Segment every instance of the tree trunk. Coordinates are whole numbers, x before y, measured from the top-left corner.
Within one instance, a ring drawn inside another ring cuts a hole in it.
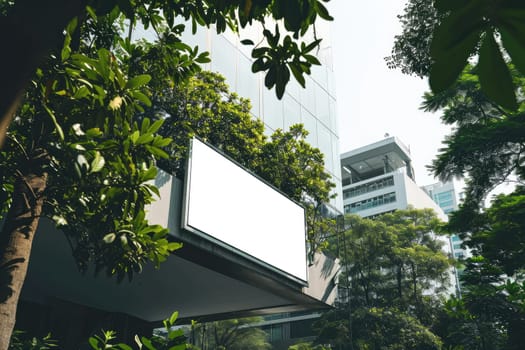
[[[20,173],[15,182],[11,205],[6,217],[5,223],[0,235],[0,350],[7,350],[16,319],[16,310],[20,294],[26,275],[33,240],[42,210],[44,197],[44,192],[47,181],[47,172],[37,172],[29,170],[24,174]],[[46,157],[43,151],[30,159],[29,164],[39,163]],[[37,164],[36,169],[41,168]]]
[[[402,296],[402,268],[399,264],[397,267],[397,269],[396,276],[398,292],[398,296],[401,302]]]
[[[2,147],[7,129],[18,106],[26,86],[29,82],[39,64],[45,59],[47,54],[61,44],[64,39],[62,32],[70,20],[82,13],[86,0],[44,0],[40,1],[28,0],[17,0],[6,16],[0,18],[0,46],[2,53],[2,65],[0,65],[0,75],[2,79],[0,86],[0,148]]]

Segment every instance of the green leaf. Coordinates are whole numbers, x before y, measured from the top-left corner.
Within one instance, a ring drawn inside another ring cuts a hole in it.
[[[151,107],[152,103],[148,96],[143,93],[135,90],[130,93],[131,96],[141,102],[145,105],[149,107]]]
[[[153,193],[159,198],[160,198],[160,193],[159,189],[156,186],[152,185],[145,184],[144,186]]]
[[[88,341],[90,345],[93,349],[97,350],[99,349],[98,344],[99,343],[97,339],[93,337],[90,337]]]
[[[115,241],[116,235],[115,233],[108,233],[110,234],[106,234],[103,238],[103,240],[106,244],[110,244]]]
[[[174,325],[177,319],[179,314],[178,311],[174,311],[176,312],[173,312],[169,319],[169,321],[170,325]]]
[[[154,134],[155,133],[159,130],[162,125],[163,125],[164,121],[163,119],[158,119],[160,120],[156,120],[147,131],[150,133]]]
[[[431,67],[429,80],[432,91],[436,93],[443,91],[452,85],[456,80],[466,65],[469,57],[474,54],[482,31],[486,23],[483,21],[481,9],[473,3],[469,3],[466,7],[454,12],[443,20],[434,33],[430,50],[430,54],[434,61]]]
[[[129,80],[126,84],[126,89],[133,89],[142,86],[146,84],[151,80],[151,76],[146,74],[142,74],[144,75],[139,75]]]
[[[482,91],[491,99],[500,105],[507,109],[516,110],[518,107],[514,90],[514,85],[508,67],[503,58],[500,50],[491,31],[487,31],[480,49],[478,65],[477,64],[479,78]]]
[[[279,65],[278,68],[276,76],[276,95],[279,100],[283,97],[287,83],[289,82],[290,75],[290,71],[286,65]]]
[[[92,173],[99,172],[103,168],[105,164],[105,160],[104,157],[102,157],[99,151],[95,151],[95,156],[92,162],[91,163],[91,168],[90,172]]]
[[[525,48],[524,37],[519,34],[519,33],[511,23],[502,22],[499,27],[499,31],[501,35],[502,42],[512,61],[512,62],[521,73],[525,75]]]
[[[159,148],[153,146],[147,145],[145,145],[145,148],[153,155],[160,158],[167,159],[169,158],[169,156],[166,152]]]
[[[305,79],[302,73],[302,71],[300,65],[298,65],[292,62],[292,63],[289,64],[289,67],[291,71],[295,78],[304,89],[305,87]]]
[[[164,138],[158,135],[157,135],[154,140],[152,145],[159,148],[164,147],[165,147],[171,144],[173,140],[170,138]]]
[[[301,53],[305,54],[311,51],[317,47],[319,47],[318,46],[322,40],[323,39],[318,39],[314,41],[306,46],[302,47],[301,49]]]
[[[183,247],[183,243],[177,242],[172,242],[168,243],[168,250],[171,251],[177,250]]]
[[[149,143],[154,139],[154,137],[151,133],[148,133],[140,135],[140,137],[136,140],[135,144],[139,144],[137,145]]]
[[[467,63],[469,57],[479,41],[479,32],[473,32],[455,47],[449,50],[449,55],[445,56],[437,57],[432,65],[430,70],[429,83],[431,88],[434,93],[438,93],[443,91],[450,87],[455,82]]]
[[[83,98],[89,95],[90,91],[89,90],[86,86],[81,86],[75,93],[73,96],[73,98],[78,99]]]
[[[268,50],[268,48],[264,47],[260,48],[259,48],[252,50],[252,58],[256,59],[259,58],[263,57],[267,52]]]
[[[61,57],[62,61],[66,61],[69,58],[72,51],[70,47],[71,37],[69,34],[66,34],[63,47],[61,51]]]
[[[80,144],[76,143],[72,143],[74,144],[71,144],[71,147],[76,150],[82,151],[86,151],[86,148]]]
[[[143,173],[142,176],[143,181],[146,181],[151,180],[155,178],[157,174],[157,168],[154,166],[150,168]]]
[[[176,49],[182,51],[191,51],[191,47],[188,45],[184,43],[180,42],[175,42],[170,45],[172,46]]]
[[[72,34],[75,30],[78,24],[78,18],[76,17],[74,17],[68,24],[66,28],[66,32],[70,34]]]
[[[139,139],[140,133],[138,130],[134,131],[130,136],[130,138],[133,144],[136,144],[138,139]]]
[[[306,54],[308,55],[304,55],[304,58],[310,63],[314,65],[321,65],[320,61],[315,56]]]
[[[47,105],[44,105],[44,107],[46,111],[50,117],[61,140],[64,141],[64,133],[61,127],[58,123],[55,115],[52,110],[47,107]]]
[[[275,66],[271,66],[268,70],[265,77],[265,86],[269,89],[271,88],[275,85],[276,81],[276,70]]]
[[[258,58],[253,62],[252,67],[251,69],[252,73],[256,73],[260,71],[265,71],[269,66],[269,61],[265,62],[263,58]]]
[[[246,45],[254,45],[254,42],[252,40],[248,39],[243,39],[245,40],[241,40],[241,44]]]
[[[135,343],[139,346],[140,350],[142,347],[142,343],[138,335],[135,335],[134,339]]]
[[[152,121],[148,118],[144,118],[141,125],[140,133],[143,134],[147,133],[151,122]]]
[[[152,344],[152,343],[148,338],[144,337],[142,337],[141,340],[143,345],[147,347],[150,350],[157,350]]]
[[[200,54],[195,58],[195,62],[200,63],[202,64],[211,62],[211,60],[209,56],[208,52],[204,52]]]
[[[318,15],[323,19],[329,21],[333,21],[333,18],[329,13],[325,6],[319,1],[316,2],[316,7]]]
[[[98,128],[92,128],[85,131],[86,136],[90,138],[101,136],[103,134],[101,130]]]
[[[128,345],[123,343],[120,343],[117,345],[120,349],[125,350],[133,350],[133,348]]]

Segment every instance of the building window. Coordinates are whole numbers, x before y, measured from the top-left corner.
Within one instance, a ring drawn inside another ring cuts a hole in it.
[[[353,197],[370,192],[384,188],[394,186],[394,181],[392,176],[384,178],[354,187],[343,191],[343,198],[345,199]]]
[[[434,195],[434,200],[441,208],[452,206],[454,205],[453,191],[452,190],[450,191],[443,192],[435,194]]]
[[[284,339],[283,334],[283,325],[281,324],[273,324],[275,325],[270,325],[262,327],[261,329],[265,331],[268,335],[269,337],[269,341],[272,342],[282,341]]]
[[[345,205],[344,210],[345,208],[345,213],[353,213],[372,208],[386,204],[391,203],[396,201],[396,197],[395,192],[389,193],[374,197],[361,201],[349,204],[350,205]]]

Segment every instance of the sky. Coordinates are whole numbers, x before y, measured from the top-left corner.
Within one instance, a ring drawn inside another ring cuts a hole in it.
[[[405,0],[368,0],[364,1],[346,0],[330,0],[329,11],[335,18],[332,29],[332,44],[336,81],[339,127],[340,153],[383,139],[386,133],[397,137],[410,148],[418,185],[426,185],[436,181],[426,168],[438,152],[445,135],[449,133],[449,127],[441,124],[438,114],[427,113],[419,110],[423,93],[428,90],[428,80],[402,74],[399,70],[388,69],[384,57],[389,55],[393,44],[394,36],[402,32],[397,16],[403,12]]]

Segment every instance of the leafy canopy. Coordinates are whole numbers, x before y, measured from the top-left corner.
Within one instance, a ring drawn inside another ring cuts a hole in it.
[[[439,0],[410,0],[405,8],[405,12],[399,16],[403,29],[403,34],[396,36],[391,56],[386,59],[390,67],[401,68],[403,72],[420,76],[428,76],[433,93],[440,93],[451,87],[459,77],[471,58],[476,57],[476,70],[472,73],[478,76],[483,93],[499,105],[509,110],[518,110],[518,104],[515,85],[507,63],[512,63],[521,74],[525,74],[525,24],[525,5],[520,0],[463,0],[459,1]]]
[[[346,230],[343,238],[336,242],[332,241],[331,250],[340,258],[343,270],[339,279],[340,300],[336,310],[326,313],[315,325],[318,335],[316,342],[346,349],[356,348],[415,349],[441,349],[441,340],[433,332],[432,328],[436,321],[436,312],[448,287],[448,275],[451,263],[441,249],[443,243],[438,237],[442,224],[431,209],[419,210],[411,208],[381,215],[371,220],[354,215],[345,217]]]
[[[40,69],[8,135],[8,141],[0,153],[3,209],[8,210],[14,182],[20,174],[47,172],[48,176],[43,215],[53,221],[66,235],[82,272],[93,262],[96,271],[103,269],[110,275],[115,274],[121,279],[141,270],[145,261],[151,260],[157,264],[166,259],[170,252],[181,245],[167,240],[167,229],[147,223],[144,209],[158,194],[157,188],[150,183],[157,173],[155,159],[168,156],[161,148],[169,144],[171,140],[156,134],[163,121],[152,123],[147,117],[139,124],[135,117],[149,101],[143,89],[151,77],[144,75],[129,77],[117,62],[121,60],[104,49],[98,49],[95,58],[79,53],[54,59],[46,70]],[[46,155],[40,163],[35,164],[33,155],[36,151]],[[8,220],[4,229],[10,229]]]

